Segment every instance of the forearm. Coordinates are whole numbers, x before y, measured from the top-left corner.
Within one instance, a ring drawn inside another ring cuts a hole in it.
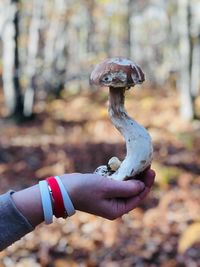
[[[25,189],[14,193],[12,196],[14,202],[17,208],[23,215],[31,224],[34,227],[43,222],[44,219],[41,201],[41,197],[39,188],[38,184],[33,186]]]

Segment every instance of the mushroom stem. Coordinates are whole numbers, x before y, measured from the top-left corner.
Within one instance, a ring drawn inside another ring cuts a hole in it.
[[[151,138],[149,134],[145,128],[137,123],[136,121],[129,117],[124,107],[125,92],[126,88],[116,88],[110,87],[109,102],[109,116],[111,120],[114,125],[123,136],[125,140],[126,144],[126,149],[127,153],[125,158],[117,171],[109,177],[118,180],[125,180],[136,175],[146,169],[149,165],[152,158],[152,151],[153,151],[151,142]]]

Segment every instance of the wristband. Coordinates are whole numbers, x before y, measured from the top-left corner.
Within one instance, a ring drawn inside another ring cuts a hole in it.
[[[48,183],[52,193],[52,196],[54,200],[54,214],[57,218],[62,217],[64,217],[65,209],[64,205],[63,200],[62,194],[58,183],[56,179],[53,176],[46,179]]]
[[[41,197],[43,210],[44,216],[44,220],[46,224],[51,224],[53,220],[53,215],[52,204],[50,194],[48,187],[48,185],[46,181],[41,181],[39,182],[39,186]]]
[[[58,183],[62,194],[64,205],[66,211],[68,216],[72,216],[76,212],[74,208],[73,204],[69,196],[67,191],[64,186],[59,176],[55,176],[55,180],[56,179]]]

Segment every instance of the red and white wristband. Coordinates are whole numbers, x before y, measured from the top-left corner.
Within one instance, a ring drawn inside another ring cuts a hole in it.
[[[48,177],[46,180],[49,186],[50,192],[52,197],[52,201],[54,205],[54,213],[55,217],[59,218],[60,217],[64,217],[65,207],[64,209],[63,197],[61,192],[60,187],[56,179],[52,176],[53,177]]]
[[[49,224],[53,222],[53,215],[58,218],[62,217],[64,218],[67,216],[71,216],[76,213],[72,202],[69,196],[67,191],[64,186],[59,176],[54,177],[53,175],[52,177],[48,177],[46,180],[42,181],[39,182],[39,185],[41,197],[44,216],[44,220],[46,224]]]
[[[59,176],[55,176],[55,178],[60,188],[63,199],[63,203],[68,216],[71,216],[75,214],[75,210],[72,202],[67,191],[64,186]]]

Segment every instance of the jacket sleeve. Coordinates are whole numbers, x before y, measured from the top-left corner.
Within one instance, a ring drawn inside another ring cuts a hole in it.
[[[28,233],[34,230],[34,228],[16,207],[14,201],[13,202],[11,195],[15,192],[10,190],[6,193],[2,195],[0,195],[0,251],[1,251]]]

